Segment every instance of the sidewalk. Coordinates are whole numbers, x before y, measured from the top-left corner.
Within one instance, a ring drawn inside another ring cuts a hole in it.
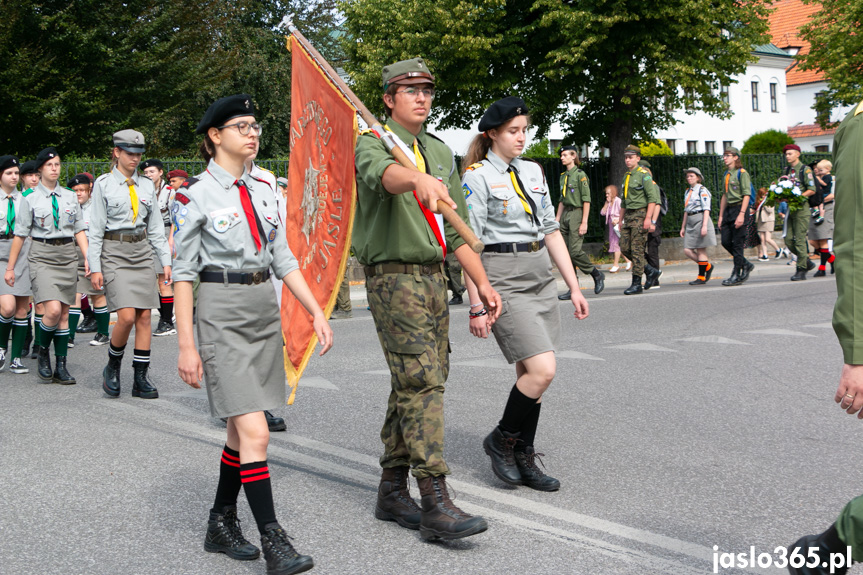
[[[676,284],[685,284],[697,278],[698,266],[693,261],[661,261],[662,274],[659,285]],[[795,272],[795,266],[786,264],[791,260],[787,258],[773,259],[763,262],[753,258],[747,258],[756,266],[749,278],[775,277],[779,280],[783,279],[787,281]],[[604,264],[597,267],[605,273],[605,288],[602,295],[612,292],[621,292],[631,284],[632,274],[621,265],[619,272],[612,274],[608,272],[612,264]],[[715,267],[708,285],[714,286],[720,284],[722,280],[730,276],[734,261],[729,257],[728,258],[710,261]],[[368,304],[364,282],[351,282],[350,290],[352,306],[365,308]],[[579,283],[582,290],[592,293],[594,280],[589,276],[578,273]],[[564,292],[568,289],[555,267],[554,272],[559,294]],[[807,281],[812,281],[815,269],[807,274]],[[831,278],[828,265],[828,278],[813,278],[817,280]],[[813,260],[817,265],[820,260]]]

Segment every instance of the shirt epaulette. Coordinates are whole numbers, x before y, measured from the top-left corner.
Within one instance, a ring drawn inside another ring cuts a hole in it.
[[[480,161],[476,163],[472,164],[466,168],[466,172],[472,171],[482,166],[483,165]]]
[[[375,132],[371,129],[365,129],[360,131],[359,135],[366,135]]]
[[[445,144],[445,142],[439,137],[431,133],[427,132],[426,131],[426,135],[440,142]]]
[[[637,167],[637,171],[643,173],[648,173],[647,170],[642,167],[638,166],[640,167]]]

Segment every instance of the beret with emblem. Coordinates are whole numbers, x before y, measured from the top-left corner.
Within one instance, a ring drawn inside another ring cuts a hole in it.
[[[92,182],[88,176],[82,173],[81,173],[68,180],[67,185],[68,188],[74,188],[75,186],[84,184],[89,186]]]
[[[510,96],[493,103],[486,111],[483,115],[479,123],[479,131],[483,132],[497,127],[520,115],[527,115],[529,110],[525,103],[521,98]]]
[[[38,173],[38,169],[39,165],[37,164],[36,160],[30,160],[25,162],[20,165],[20,170],[19,172],[22,176],[27,174]]]
[[[40,151],[35,160],[35,167],[38,169],[48,161],[58,156],[57,152],[54,147],[49,147],[44,149]]]
[[[12,155],[5,155],[0,157],[0,173],[17,166],[20,170],[20,164],[18,158]]]
[[[135,130],[129,129],[125,129],[117,132],[113,134],[113,145],[129,153],[137,154],[145,152],[145,140],[143,134]]]
[[[386,66],[382,69],[382,79],[383,91],[387,90],[389,86],[394,84],[405,85],[435,83],[435,78],[431,73],[422,58],[415,58],[413,59],[400,61],[390,65]]]
[[[740,156],[740,152],[738,148],[734,147],[729,147],[725,149],[724,153],[728,154],[729,153],[739,157]]]
[[[188,173],[184,170],[179,169],[175,169],[168,172],[168,178],[171,179],[177,177],[187,178],[189,177]]]
[[[801,149],[798,145],[794,144],[789,144],[785,146],[784,145],[783,152],[790,150],[795,150],[801,153]]]
[[[640,157],[641,157],[641,152],[639,147],[631,144],[624,149],[624,155],[636,155]]]
[[[151,158],[141,163],[139,167],[143,172],[143,170],[151,167],[155,167],[161,170],[164,168],[163,163],[159,159]]]
[[[205,134],[209,128],[222,126],[228,121],[234,118],[244,116],[255,116],[256,112],[254,103],[250,95],[246,94],[237,94],[225,97],[217,100],[210,105],[197,127],[195,132],[198,134]]]
[[[560,148],[560,152],[567,151],[572,151],[577,153],[577,149],[575,146],[569,145],[565,145]]]

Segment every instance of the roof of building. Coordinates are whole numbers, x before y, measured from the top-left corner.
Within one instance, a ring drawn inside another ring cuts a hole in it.
[[[753,53],[757,54],[775,56],[783,57],[788,58],[794,58],[787,51],[783,50],[775,45],[771,43],[768,44],[758,45],[753,48]]]
[[[799,0],[774,0],[773,4],[774,10],[770,15],[768,19],[773,44],[782,49],[796,48],[799,54],[808,54],[811,45],[800,37],[800,28],[807,23],[812,15],[821,9],[821,5],[816,3],[809,4]],[[795,60],[786,70],[786,82],[788,86],[798,85],[823,81],[823,75],[820,71],[809,70],[803,71],[799,69],[799,63]]]
[[[787,132],[789,136],[795,140],[801,138],[832,135],[836,132],[836,128],[823,129],[817,124],[807,124],[803,125],[800,125],[789,127]]]

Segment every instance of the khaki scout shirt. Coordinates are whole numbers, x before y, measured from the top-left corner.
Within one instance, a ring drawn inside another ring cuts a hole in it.
[[[583,207],[583,203],[590,203],[591,199],[590,193],[589,182],[586,173],[576,166],[560,175],[561,197],[561,203],[567,207],[578,208]]]
[[[133,214],[130,189],[126,182],[126,177],[115,167],[112,171],[97,178],[92,193],[89,223],[89,240],[88,259],[91,272],[101,273],[101,258],[103,242],[105,232],[118,232],[141,233],[146,229],[147,237],[161,267],[171,266],[171,257],[165,235],[165,229],[159,210],[154,186],[150,179],[136,173],[132,175],[138,201],[138,217],[133,221]]]
[[[487,245],[502,243],[523,243],[541,240],[547,235],[559,229],[543,171],[538,163],[517,158],[508,164],[490,150],[485,159],[467,169],[463,177],[463,188],[472,226],[479,239]],[[527,189],[522,190],[534,200],[539,221],[539,227],[527,212],[514,187],[508,170],[510,166],[517,172],[520,180]]]
[[[750,201],[751,191],[751,180],[749,175],[745,169],[740,169],[739,180],[738,177],[738,170],[727,171],[723,177],[723,193],[726,198],[726,204],[728,206],[741,204],[746,196],[747,201]]]
[[[237,180],[212,160],[205,172],[191,179],[175,193],[175,200],[171,209],[175,228],[174,237],[176,256],[173,263],[173,276],[176,281],[193,281],[202,270],[254,271],[269,268],[280,280],[300,266],[288,246],[285,231],[279,221],[277,205],[268,182],[250,175],[247,171]],[[263,228],[262,249],[258,252],[242,206],[237,181],[244,182],[255,210]]]
[[[658,187],[648,171],[638,165],[636,168],[625,173],[623,181],[620,190],[620,195],[622,203],[621,207],[629,211],[645,208],[651,203],[656,204],[660,203],[660,195]]]
[[[801,192],[811,190],[816,191],[814,175],[812,168],[799,161],[787,170],[788,176],[793,172]]]
[[[863,307],[860,303],[860,295],[863,291],[863,270],[857,263],[863,250],[863,237],[859,232],[859,223],[863,221],[863,101],[841,122],[834,136],[833,155],[834,160],[836,193],[834,216],[835,220],[834,235],[834,244],[837,296],[833,316],[833,327],[842,349],[845,364],[863,364]]]
[[[15,235],[24,237],[31,236],[37,238],[51,239],[72,238],[74,234],[83,230],[83,224],[80,217],[80,210],[76,194],[72,191],[57,184],[53,190],[48,190],[41,182],[35,187],[33,192],[22,198],[21,209],[16,216]],[[56,196],[59,213],[59,229],[55,228],[53,215],[52,196]]]
[[[352,246],[359,262],[365,266],[386,262],[396,262],[418,264],[429,264],[443,261],[443,252],[413,193],[389,194],[381,182],[384,171],[396,161],[374,134],[368,133],[358,137],[355,158],[358,198],[354,223]],[[451,197],[457,205],[457,212],[465,221],[468,217],[455,160],[450,148],[423,128],[416,138],[426,160],[428,171],[447,185]],[[465,243],[449,224],[444,223],[444,232],[448,254]],[[411,133],[390,118],[386,124],[406,145],[411,146],[415,138]]]

